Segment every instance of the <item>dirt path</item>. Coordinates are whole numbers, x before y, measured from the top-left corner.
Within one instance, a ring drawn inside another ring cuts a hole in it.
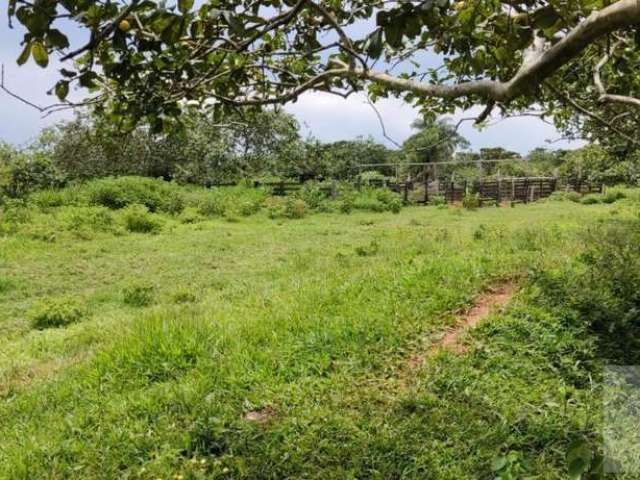
[[[517,291],[517,286],[512,280],[494,286],[476,298],[473,307],[458,316],[456,324],[451,328],[435,343],[431,343],[424,349],[411,355],[400,376],[404,378],[413,373],[423,365],[426,360],[442,350],[449,350],[456,353],[465,353],[468,349],[462,342],[462,338],[467,331],[474,328],[495,310],[506,305]]]

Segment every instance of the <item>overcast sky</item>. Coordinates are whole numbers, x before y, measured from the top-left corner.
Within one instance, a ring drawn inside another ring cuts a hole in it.
[[[353,95],[346,100],[333,95],[314,92],[305,94],[296,102],[286,106],[286,110],[295,115],[302,126],[304,135],[311,135],[323,141],[331,141],[355,138],[359,136],[369,136],[393,148],[393,143],[384,138],[378,118],[373,110],[367,103],[364,95]],[[19,44],[23,32],[17,27],[13,30],[9,29],[6,22],[6,2],[0,0],[0,62],[5,66],[5,85],[13,91],[39,105],[46,105],[55,102],[55,97],[46,95],[46,91],[52,87],[57,77],[56,64],[52,61],[47,69],[41,69],[31,61],[19,68],[15,61],[21,50]],[[480,131],[476,130],[470,121],[461,125],[460,132],[470,141],[472,149],[501,146],[524,154],[536,147],[550,146],[546,141],[559,139],[560,135],[553,127],[532,116],[505,120]],[[43,118],[41,113],[0,91],[0,139],[17,145],[24,144],[35,137],[42,128],[73,116],[71,111],[56,114]],[[377,102],[377,108],[383,117],[388,136],[400,143],[411,134],[410,123],[418,116],[416,111],[398,99],[388,99]],[[575,143],[558,142],[553,144],[553,149],[580,146]],[[468,116],[471,112],[460,112],[453,120]]]

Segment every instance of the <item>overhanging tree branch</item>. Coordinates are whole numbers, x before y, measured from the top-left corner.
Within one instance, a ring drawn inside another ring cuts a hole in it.
[[[525,92],[530,91],[541,84],[556,71],[580,54],[585,48],[606,34],[640,23],[640,0],[620,0],[611,5],[593,13],[568,33],[562,39],[546,50],[523,63],[517,73],[507,82],[485,79],[463,82],[455,84],[431,84],[393,76],[386,73],[358,68],[351,68],[342,75],[352,75],[362,79],[379,83],[395,90],[411,92],[420,96],[454,99],[462,97],[478,96],[485,99],[503,102],[510,100]],[[333,58],[332,63],[345,67],[346,63]]]
[[[613,52],[619,46],[621,42],[617,42],[611,49],[611,51],[606,53],[595,66],[593,74],[594,83],[600,95],[599,101],[605,103],[620,103],[640,108],[640,99],[630,96],[608,94],[601,77],[601,70],[609,61]]]

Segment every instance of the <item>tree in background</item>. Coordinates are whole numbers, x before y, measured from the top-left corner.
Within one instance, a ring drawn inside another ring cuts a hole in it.
[[[287,176],[296,177],[302,180],[309,179],[334,179],[343,180],[354,179],[362,169],[360,166],[366,164],[383,164],[389,162],[392,152],[383,145],[376,142],[371,138],[360,137],[354,140],[343,140],[334,142],[324,143],[314,138],[309,138],[304,142],[301,153],[290,159],[284,158],[280,163],[280,168],[275,172]],[[385,171],[391,171],[390,167],[381,167]]]
[[[185,115],[183,121],[186,128],[163,134],[155,134],[148,127],[140,126],[124,134],[102,117],[85,114],[78,115],[74,120],[60,124],[45,130],[31,150],[38,151],[50,157],[54,165],[70,179],[83,179],[112,175],[137,175],[175,179],[186,183],[211,184],[236,180],[240,178],[274,171],[296,160],[296,155],[301,155],[302,147],[296,120],[291,116],[279,110],[267,110],[259,112],[247,112],[244,116],[236,115],[221,127],[206,113],[196,111]]]
[[[403,142],[402,149],[405,163],[425,163],[444,162],[453,160],[454,153],[459,149],[468,147],[469,143],[446,118],[434,120],[427,118],[419,118],[412,123],[412,128],[418,131]],[[412,177],[424,172],[428,168],[420,166],[409,166],[406,170]]]
[[[602,145],[590,145],[580,149],[568,152],[558,170],[561,176],[568,178],[574,181],[581,181],[599,184],[615,185],[620,183],[637,184],[640,177],[640,159],[637,153],[629,157],[627,161],[621,162],[608,152]]]

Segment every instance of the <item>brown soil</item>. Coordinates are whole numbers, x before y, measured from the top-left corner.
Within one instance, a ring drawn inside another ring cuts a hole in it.
[[[454,326],[446,332],[442,338],[428,346],[425,350],[415,353],[409,358],[407,367],[409,371],[414,371],[424,364],[427,359],[442,350],[448,350],[459,354],[467,352],[467,347],[462,343],[461,339],[467,331],[475,327],[496,309],[505,306],[513,296],[517,290],[516,284],[512,282],[506,282],[495,286],[479,296],[472,307],[458,316],[458,320]]]
[[[269,406],[267,406],[258,410],[249,411],[243,415],[243,419],[250,422],[254,422],[260,424],[268,423],[272,419],[276,416],[276,410]]]

